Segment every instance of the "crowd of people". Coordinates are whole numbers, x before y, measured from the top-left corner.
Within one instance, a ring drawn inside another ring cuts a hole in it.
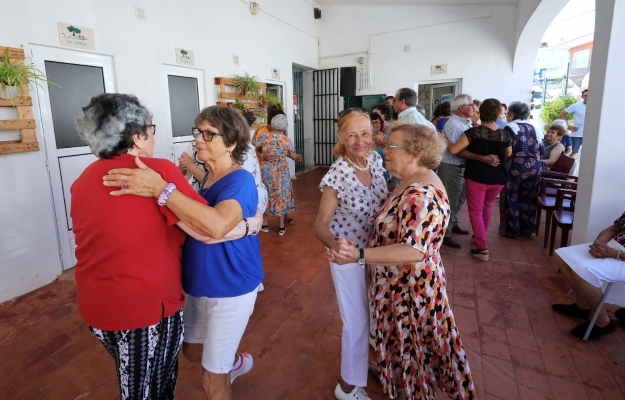
[[[253,357],[238,348],[264,280],[258,232],[268,232],[268,216],[279,217],[278,234],[283,235],[294,205],[287,158],[301,160],[287,136],[287,117],[281,109],[270,112],[267,126],[252,133],[242,114],[232,108],[213,106],[199,112],[191,132],[195,140],[176,164],[152,157],[156,131],[151,112],[133,95],[103,94],[93,98],[77,121],[78,130],[99,160],[88,167],[72,186],[71,214],[77,246],[76,278],[79,310],[85,322],[115,360],[122,399],[173,399],[178,371],[178,352],[202,367],[202,385],[208,399],[231,399],[231,382],[252,369]],[[451,234],[467,235],[470,230],[459,227],[457,214],[466,201],[475,244],[469,254],[485,262],[489,260],[488,232],[494,203],[499,197],[501,213],[500,234],[510,238],[536,235],[536,204],[541,173],[576,148],[561,142],[572,128],[558,120],[548,128],[543,142],[528,119],[531,107],[517,100],[507,105],[494,98],[478,101],[465,93],[439,105],[430,122],[418,108],[417,92],[404,87],[368,112],[363,109],[346,109],[339,114],[334,162],[319,184],[322,195],[313,233],[325,246],[343,324],[340,377],[333,393],[337,399],[368,400],[365,389],[368,375],[375,375],[390,398],[433,399],[439,390],[456,399],[476,399],[476,392],[467,358],[447,295],[441,246],[461,248]],[[587,319],[598,306],[602,281],[621,279],[621,251],[625,251],[625,214],[591,244],[559,249],[562,273],[578,295],[575,305],[554,304],[554,312]],[[603,311],[592,333],[594,340],[616,329]],[[586,322],[572,332],[577,336],[590,325]],[[93,213],[94,206],[107,212]]]

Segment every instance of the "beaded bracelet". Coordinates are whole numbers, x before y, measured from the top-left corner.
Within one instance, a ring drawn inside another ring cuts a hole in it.
[[[243,236],[243,237],[247,237],[249,232],[249,224],[247,220],[248,219],[244,219],[246,226],[246,230],[244,235]]]
[[[175,184],[173,183],[168,183],[165,188],[164,188],[157,201],[157,202],[159,206],[165,206],[171,194],[176,188]]]

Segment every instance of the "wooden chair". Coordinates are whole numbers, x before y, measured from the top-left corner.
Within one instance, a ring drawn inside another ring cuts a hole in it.
[[[573,190],[577,190],[577,182],[546,178],[542,178],[541,185],[540,194],[537,200],[536,211],[536,235],[538,235],[540,226],[542,211],[546,210],[545,229],[544,242],[543,247],[547,248],[550,232],[552,215],[556,207],[556,197],[550,196],[550,189],[557,194],[558,189],[564,188]],[[571,205],[570,196],[564,196],[562,207],[569,208]]]
[[[551,171],[562,173],[569,174],[575,162],[575,159],[564,154],[562,154],[554,165],[555,166],[551,167]]]
[[[541,179],[545,178],[556,179],[565,181],[578,182],[578,177],[563,173],[552,171],[541,171]],[[555,197],[557,192],[557,189],[550,187],[546,189],[546,193],[548,196]],[[538,193],[540,197],[543,194],[542,191]],[[542,190],[542,186],[541,188],[540,190]]]
[[[560,227],[562,231],[560,247],[567,247],[569,234],[573,226],[574,208],[576,194],[575,190],[560,188],[557,192],[555,204],[555,209],[553,212],[551,223],[550,242],[549,256],[553,255],[557,228]],[[564,207],[565,196],[570,198],[570,202],[568,207]]]

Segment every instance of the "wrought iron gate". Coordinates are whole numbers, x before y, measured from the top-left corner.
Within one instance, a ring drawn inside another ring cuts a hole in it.
[[[304,133],[303,85],[303,69],[299,67],[293,66],[293,82],[294,110],[294,129],[295,149],[296,153],[302,156],[302,161],[295,164],[295,173],[299,172],[305,169]]]
[[[314,140],[315,165],[330,165],[334,162],[333,148],[336,142],[336,136],[337,126],[336,121],[338,117],[339,101],[339,68],[320,70],[313,72],[314,103],[313,108]]]

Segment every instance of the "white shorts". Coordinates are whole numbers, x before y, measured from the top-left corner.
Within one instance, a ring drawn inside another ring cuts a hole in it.
[[[194,344],[203,343],[202,367],[213,374],[227,374],[232,368],[238,347],[250,317],[253,311],[258,289],[258,287],[251,292],[237,297],[221,298],[194,297],[187,294],[184,310],[184,342]]]
[[[587,243],[578,245],[560,248],[555,251],[565,263],[579,276],[591,285],[597,287],[601,287],[605,281],[612,282],[616,281],[625,282],[625,262],[617,260],[613,258],[596,258],[588,253],[590,243]],[[608,244],[612,247],[618,248],[618,243],[612,240]]]

